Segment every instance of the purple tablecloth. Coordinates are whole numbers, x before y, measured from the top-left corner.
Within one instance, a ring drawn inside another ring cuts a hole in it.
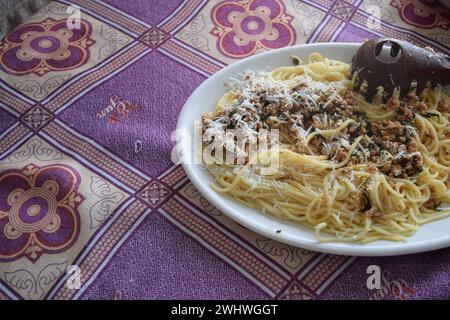
[[[279,243],[247,230],[226,217],[203,198],[188,180],[181,167],[172,164],[170,156],[173,143],[170,138],[180,109],[193,90],[210,75],[230,63],[262,51],[302,43],[334,41],[359,42],[384,35],[407,40],[445,52],[450,52],[450,12],[435,1],[383,0],[321,0],[317,1],[273,0],[209,1],[203,0],[137,1],[96,1],[78,0],[73,2],[78,8],[65,1],[54,1],[0,42],[0,299],[194,299],[334,299],[338,298],[387,299],[450,298],[450,249],[415,255],[380,258],[359,258],[321,254]],[[381,290],[370,290],[367,286],[367,267],[377,265],[382,273]],[[74,29],[68,27],[68,22],[78,23]]]

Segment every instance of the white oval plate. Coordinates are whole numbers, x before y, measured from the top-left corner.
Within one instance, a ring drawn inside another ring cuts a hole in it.
[[[366,244],[350,243],[321,243],[317,241],[312,230],[300,225],[273,216],[245,206],[227,195],[217,193],[209,187],[214,181],[203,166],[188,161],[183,163],[184,170],[197,189],[217,208],[240,224],[258,233],[281,242],[315,251],[345,255],[368,256],[382,256],[406,254],[429,251],[450,246],[450,217],[421,226],[418,232],[403,242],[378,241]],[[288,55],[295,54],[305,61],[309,54],[313,52],[318,52],[329,58],[350,62],[359,45],[354,43],[317,43],[284,48],[262,53],[237,62],[219,71],[198,87],[185,104],[179,116],[177,126],[177,140],[177,151],[184,155],[193,155],[194,121],[200,120],[203,113],[212,111],[220,97],[225,93],[224,83],[230,78],[248,69],[252,70],[271,69],[281,66],[292,65]],[[281,230],[280,234],[275,232]]]

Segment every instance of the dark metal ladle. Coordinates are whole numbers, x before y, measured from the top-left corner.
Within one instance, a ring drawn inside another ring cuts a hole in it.
[[[380,39],[367,41],[360,46],[352,61],[351,76],[354,77],[354,90],[361,93],[367,101],[371,101],[374,96],[378,91],[378,87],[383,87],[383,98],[384,100],[392,96],[395,88],[400,88],[400,97],[404,97],[411,89],[416,88],[416,92],[419,93],[429,85],[433,87],[438,85],[445,86],[450,85],[450,57],[442,54],[418,47],[408,42],[389,38]]]

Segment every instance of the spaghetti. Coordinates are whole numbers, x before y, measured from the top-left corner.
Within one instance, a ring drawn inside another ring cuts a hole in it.
[[[260,164],[249,162],[242,164],[211,163],[206,166],[217,183],[211,187],[218,192],[227,193],[247,206],[257,208],[281,218],[286,219],[314,228],[319,241],[369,242],[377,240],[400,241],[415,233],[422,224],[449,216],[450,210],[443,208],[443,204],[450,203],[449,182],[450,148],[450,98],[438,89],[429,88],[419,95],[412,89],[402,101],[397,92],[390,100],[382,102],[382,87],[372,103],[366,102],[359,94],[352,91],[352,80],[348,79],[350,65],[339,61],[328,59],[317,53],[312,53],[307,63],[275,69],[271,72],[245,72],[240,79],[230,79],[228,92],[220,99],[214,112],[205,114],[202,119],[203,145],[213,142],[215,133],[231,129],[241,129],[249,136],[257,136],[261,129],[276,129],[280,130],[279,169],[272,175],[260,175]],[[232,149],[236,153],[243,150]]]

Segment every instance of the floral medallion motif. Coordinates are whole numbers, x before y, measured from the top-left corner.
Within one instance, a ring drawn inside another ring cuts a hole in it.
[[[233,58],[240,58],[248,56],[260,51],[288,46],[295,42],[295,32],[290,24],[293,17],[287,14],[283,4],[277,0],[242,0],[237,2],[231,1],[222,1],[213,8],[212,13],[212,20],[215,26],[211,33],[218,37],[217,44],[218,50],[226,56]]]
[[[438,28],[446,30],[450,30],[450,15],[447,9],[440,4],[438,0],[418,0],[414,1],[408,0],[394,0],[389,4],[398,9],[401,19],[408,24],[427,29]]]
[[[140,197],[148,202],[154,207],[155,207],[159,204],[165,199],[166,199],[170,191],[168,188],[159,183],[155,181],[153,181],[147,186],[139,193]]]
[[[44,252],[49,254],[61,252],[72,246],[78,238],[80,227],[80,217],[76,207],[85,199],[78,191],[80,176],[74,169],[66,165],[57,164],[41,167],[30,164],[20,170],[9,169],[0,173],[0,244],[0,262],[14,261],[25,255],[34,264]]]
[[[4,38],[0,44],[0,68],[9,74],[22,75],[33,73],[39,76],[42,76],[51,71],[60,71],[73,69],[81,66],[87,62],[90,56],[89,47],[96,42],[90,38],[92,31],[92,26],[87,20],[80,20],[80,28],[71,29],[67,28],[66,20],[56,20],[49,18],[40,23],[31,23],[20,26]]]

